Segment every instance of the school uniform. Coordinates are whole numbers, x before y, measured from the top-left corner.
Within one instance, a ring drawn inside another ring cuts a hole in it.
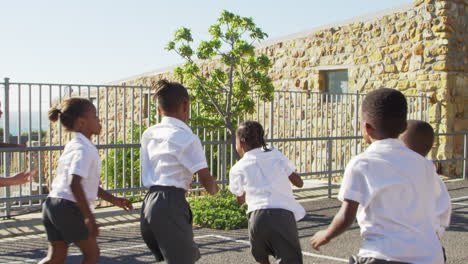
[[[82,214],[76,203],[76,200],[71,189],[71,184],[73,175],[77,175],[81,177],[81,183],[87,200],[91,209],[94,210],[97,195],[100,181],[101,163],[98,151],[94,144],[86,137],[82,133],[76,132],[73,139],[66,144],[63,152],[58,161],[57,174],[52,184],[52,189],[47,198],[43,204],[43,221],[49,241],[64,241],[68,243],[76,242],[87,239],[89,234]]]
[[[142,171],[142,181],[145,187],[149,188],[143,203],[141,213],[141,232],[145,242],[155,257],[157,261],[165,261],[176,264],[193,263],[200,258],[200,253],[193,239],[192,220],[192,213],[190,207],[185,198],[185,193],[189,188],[194,174],[200,170],[208,167],[202,145],[200,140],[185,123],[178,119],[164,116],[160,123],[147,129],[142,135],[140,160]]]
[[[232,168],[229,174],[230,178],[229,189],[235,196],[241,196],[245,193],[246,201],[248,208],[247,212],[249,219],[249,235],[252,254],[257,261],[265,259],[272,255],[281,263],[303,263],[296,222],[305,217],[305,210],[294,198],[289,177],[295,170],[294,164],[276,149],[266,151],[260,148],[248,151]]]
[[[436,173],[432,163],[420,155],[407,148],[400,139],[384,139],[372,143],[365,152],[352,159],[347,166],[338,198],[342,200],[352,200],[358,202],[357,220],[361,230],[361,235],[364,241],[358,253],[357,261],[350,263],[395,263],[403,263],[426,264],[444,263],[442,248],[438,234],[449,225],[451,205],[447,189]]]

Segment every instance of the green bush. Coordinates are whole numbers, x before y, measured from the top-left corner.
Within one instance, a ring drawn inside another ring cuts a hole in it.
[[[247,228],[248,220],[246,215],[247,205],[239,206],[235,196],[227,190],[223,190],[213,197],[208,195],[193,199],[189,201],[193,212],[193,223],[198,226],[216,229],[228,230]]]

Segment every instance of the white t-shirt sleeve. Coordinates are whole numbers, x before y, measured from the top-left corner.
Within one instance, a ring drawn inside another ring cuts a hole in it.
[[[436,191],[435,189],[436,199],[436,209],[435,226],[437,234],[441,238],[446,228],[450,225],[451,211],[451,203],[449,194],[445,184],[440,177],[436,172],[434,167],[432,165],[431,170],[433,176],[435,180],[435,185]]]
[[[360,160],[351,160],[347,166],[345,171],[341,187],[338,195],[338,199],[342,201],[347,200],[351,200],[357,202],[362,206],[367,206],[370,201],[372,196],[371,192],[371,188],[368,181],[365,176],[365,170],[367,166],[367,162]]]
[[[140,157],[141,175],[144,186],[146,182],[146,181],[151,179],[151,177],[149,174],[151,171],[151,165],[150,161],[147,146],[148,148],[148,141],[143,134],[141,141]]]
[[[70,164],[69,170],[69,174],[73,175],[77,175],[83,178],[87,178],[90,177],[89,172],[89,168],[92,163],[92,162],[96,162],[94,160],[95,156],[89,153],[88,154],[84,148],[79,148],[75,150],[74,149]]]
[[[194,136],[193,140],[186,146],[182,150],[177,157],[180,163],[188,170],[193,174],[200,170],[208,167],[204,150],[201,143],[200,139],[196,136]]]
[[[296,171],[296,167],[294,163],[289,159],[281,152],[278,150],[282,164],[282,166],[286,171],[286,176],[289,177],[292,173]]]
[[[229,175],[229,190],[236,196],[242,196],[245,192],[244,186],[242,178],[242,173],[234,167],[230,170]]]

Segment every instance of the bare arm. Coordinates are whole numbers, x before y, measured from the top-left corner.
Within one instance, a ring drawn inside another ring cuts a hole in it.
[[[216,194],[219,190],[217,185],[214,180],[209,171],[208,168],[203,168],[205,169],[202,169],[197,172],[199,179],[201,183],[205,188],[208,193],[212,195]]]
[[[83,189],[81,183],[82,178],[78,175],[72,175],[73,179],[72,177],[71,189],[77,204],[79,208],[85,219],[85,221],[87,225],[90,232],[90,236],[97,237],[98,233],[98,228],[93,214],[92,213],[87,200]]]
[[[319,247],[328,243],[335,237],[343,233],[348,228],[351,226],[355,219],[359,203],[351,200],[344,200],[339,211],[335,216],[332,222],[326,230],[319,231],[312,237],[311,241],[311,245],[315,250],[319,250]]]
[[[116,206],[120,207],[125,210],[128,211],[133,209],[132,202],[124,198],[121,198],[117,197],[106,191],[100,187],[98,189],[98,197],[106,201],[111,203]]]
[[[302,188],[304,183],[303,182],[302,178],[294,172],[288,177],[290,181],[293,185],[297,187]]]
[[[32,177],[37,173],[34,171],[31,171],[27,172],[23,172],[19,173],[12,177],[4,178],[0,178],[0,187],[14,185],[23,184],[31,181],[30,177]]]

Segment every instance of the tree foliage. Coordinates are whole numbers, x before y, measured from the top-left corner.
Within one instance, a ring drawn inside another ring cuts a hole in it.
[[[184,85],[190,87],[191,96],[200,106],[200,113],[192,118],[192,124],[199,124],[219,126],[225,126],[230,132],[232,142],[235,142],[234,135],[235,125],[245,113],[253,113],[255,109],[255,98],[265,101],[272,101],[274,88],[268,72],[271,67],[271,62],[265,54],[256,54],[254,44],[266,38],[267,34],[257,27],[252,18],[240,16],[223,10],[216,23],[208,28],[211,39],[200,42],[197,48],[193,47],[194,41],[190,29],[183,27],[175,32],[173,40],[167,44],[166,49],[175,52],[185,60],[183,66],[175,68],[175,73]],[[202,68],[203,62],[207,60],[216,60],[220,62],[208,68]]]

